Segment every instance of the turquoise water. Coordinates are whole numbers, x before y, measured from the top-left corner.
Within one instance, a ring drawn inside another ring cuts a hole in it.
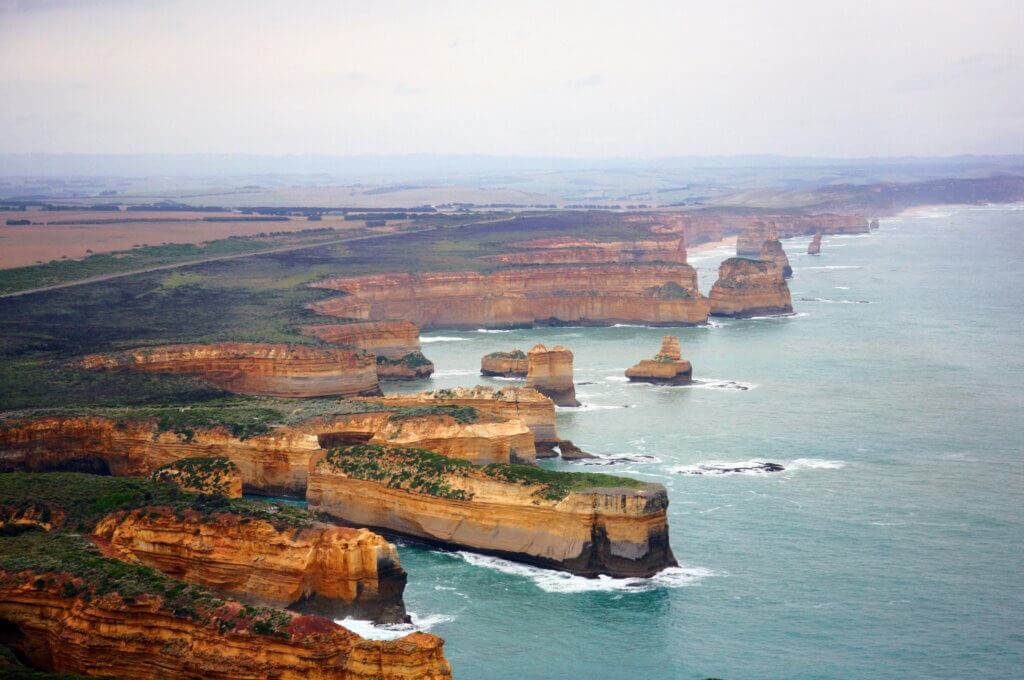
[[[556,467],[627,474],[663,483],[669,488],[671,540],[682,568],[648,582],[589,581],[487,558],[401,546],[401,557],[410,577],[406,600],[420,625],[444,637],[458,680],[513,678],[902,678],[1024,678],[1024,466],[1021,449],[1024,395],[1023,210],[987,208],[936,212],[924,217],[886,220],[870,237],[826,237],[820,258],[805,256],[807,238],[785,242],[796,273],[791,284],[796,317],[715,322],[714,326],[679,330],[684,354],[693,362],[695,376],[719,384],[688,389],[623,383],[624,368],[656,352],[664,330],[632,327],[541,329],[500,333],[440,332],[425,334],[424,351],[437,365],[436,378],[416,389],[492,382],[476,374],[483,353],[544,342],[573,349],[581,409],[559,411],[560,434],[595,454],[653,457],[596,468],[557,462]],[[689,475],[694,465],[749,460],[777,461],[790,469],[775,474]],[[725,249],[694,257],[706,293]]]

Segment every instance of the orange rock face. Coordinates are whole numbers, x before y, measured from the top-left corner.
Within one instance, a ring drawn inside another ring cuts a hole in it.
[[[495,352],[484,356],[481,361],[481,374],[489,376],[516,377],[526,378],[528,370],[528,363],[526,353],[516,349],[510,352]]]
[[[308,325],[300,327],[300,332],[334,344],[348,346],[391,359],[400,359],[409,354],[421,351],[419,327],[409,321],[375,321],[338,324]]]
[[[819,255],[821,250],[822,233],[815,233],[815,234],[811,242],[808,246],[807,255]]]
[[[557,430],[554,403],[551,399],[531,388],[504,388],[499,390],[489,387],[478,386],[470,388],[457,388],[402,395],[388,395],[384,397],[361,399],[393,408],[432,406],[469,406],[475,408],[478,412],[504,420],[519,420],[529,429],[537,446],[549,448],[558,444],[560,440]]]
[[[324,458],[311,473],[308,497],[310,508],[340,518],[343,522],[387,529],[450,546],[461,547],[588,576],[604,574],[623,577],[648,577],[676,563],[669,546],[666,513],[668,501],[664,487],[655,483],[634,487],[595,488],[572,492],[560,498],[546,497],[542,485],[511,482],[488,477],[475,470],[446,474],[443,481],[449,491],[464,495],[464,500],[390,487],[383,481],[354,478]]]
[[[758,259],[771,262],[781,269],[784,278],[791,278],[793,271],[786,254],[781,243],[778,239],[772,239],[764,242],[761,248],[759,257]]]
[[[399,273],[326,280],[311,286],[343,291],[348,295],[313,303],[311,309],[326,315],[365,319],[403,318],[418,324],[423,328],[498,328],[560,322],[601,325],[623,322],[665,325],[691,325],[707,322],[707,302],[698,293],[696,272],[688,265],[593,265],[510,269],[488,274],[465,272],[418,274]]]
[[[349,350],[278,344],[254,343],[220,343],[210,345],[188,344],[136,349],[114,354],[86,356],[79,362],[84,368],[141,371],[156,373],[187,374],[200,376],[229,391],[236,393],[283,397],[348,396],[380,393],[374,356]]]
[[[554,238],[505,244],[526,251],[488,256],[482,258],[487,261],[510,265],[538,265],[661,262],[665,263],[686,264],[687,260],[686,248],[683,239],[603,242],[597,242],[584,239],[564,238]]]
[[[348,615],[389,623],[407,621],[402,595],[407,580],[394,546],[372,531],[315,523],[309,526],[276,528],[271,522],[223,512],[207,518],[190,509],[177,516],[171,508],[148,507],[130,512],[116,512],[100,521],[92,533],[101,540],[108,556],[152,567],[176,578],[207,586],[251,604],[278,607],[297,605],[303,611],[339,618]]]
[[[60,592],[64,583],[71,583],[81,589],[82,584],[66,575],[50,575],[39,588],[37,574],[0,572],[0,616],[15,633],[10,645],[34,667],[60,672],[148,680],[179,678],[194,680],[264,680],[271,677],[283,680],[449,680],[452,673],[443,653],[442,639],[418,632],[390,642],[366,640],[325,618],[280,612],[284,622],[282,635],[257,634],[249,625],[241,603],[229,602],[212,612],[208,620],[195,619],[169,611],[158,596],[150,595],[126,602],[114,593],[86,599],[81,594],[69,596]]]
[[[719,270],[719,278],[713,286],[710,294],[711,314],[716,316],[743,317],[776,314],[787,314],[792,312],[791,294],[780,270],[774,263],[742,258],[729,258],[721,263]]]
[[[480,410],[491,417],[479,423],[462,423],[447,415],[430,415],[393,420],[388,412],[314,418],[295,425],[278,427],[266,434],[240,439],[224,428],[196,429],[189,438],[170,431],[160,432],[155,421],[120,422],[104,417],[50,417],[14,422],[0,429],[0,471],[37,471],[72,470],[120,476],[145,476],[167,464],[184,458],[212,456],[224,457],[240,469],[245,491],[262,494],[304,496],[309,466],[329,446],[356,441],[414,446],[480,463],[501,462],[531,462],[536,458],[532,433],[523,421],[503,415],[516,413],[517,401],[508,401],[503,410]],[[552,402],[533,392],[551,410],[550,426],[553,431],[554,417]]]
[[[38,502],[27,506],[8,505],[0,503],[0,530],[15,527],[36,527],[45,531],[49,531],[53,528],[63,523],[65,514],[61,509],[52,508],[49,504]]]
[[[573,379],[573,353],[560,345],[549,349],[542,344],[537,344],[527,354],[528,362],[527,387],[532,388],[552,399],[556,405],[576,407],[580,405],[575,396],[575,389]]]
[[[682,359],[680,349],[678,336],[664,336],[660,350],[654,359],[646,359],[626,370],[625,374],[630,381],[660,384],[687,384],[692,382],[692,367],[690,362]]]

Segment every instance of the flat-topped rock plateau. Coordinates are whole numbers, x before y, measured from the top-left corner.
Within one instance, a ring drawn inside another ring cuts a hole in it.
[[[526,378],[528,371],[528,363],[526,353],[519,349],[515,349],[509,352],[503,351],[494,352],[486,355],[481,359],[481,374],[487,376],[515,377]]]
[[[664,486],[607,475],[580,473],[560,473],[529,466],[511,465],[478,466],[412,448],[356,446],[333,449],[311,471],[308,497],[309,507],[350,524],[381,528],[455,547],[460,547],[587,576],[648,577],[676,563],[669,546],[666,510],[669,501]]]
[[[347,349],[264,343],[217,343],[213,344],[181,344],[142,348],[115,353],[88,355],[76,363],[87,369],[126,370],[171,374],[185,374],[199,376],[230,392],[269,396],[296,397],[369,395],[379,393],[377,371],[373,355]]]
[[[575,407],[580,405],[575,395],[575,386],[573,380],[573,353],[565,347],[557,346],[549,349],[542,344],[537,344],[527,353],[528,369],[526,381],[527,387],[532,388],[552,399],[556,405]]]
[[[738,318],[765,315],[789,314],[793,311],[790,292],[780,269],[775,263],[736,257],[728,259],[722,262],[719,268],[719,277],[713,286],[709,297],[712,315]]]
[[[484,274],[475,272],[401,273],[330,279],[312,284],[316,288],[343,291],[346,295],[311,303],[310,309],[325,315],[372,320],[392,318],[406,319],[424,328],[502,328],[571,323],[585,325],[608,325],[616,323],[643,323],[653,325],[682,326],[706,323],[708,304],[698,291],[696,271],[688,265],[653,265],[596,264],[592,265],[523,267]]]

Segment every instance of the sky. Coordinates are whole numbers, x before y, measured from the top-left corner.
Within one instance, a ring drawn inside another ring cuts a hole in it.
[[[492,1],[434,2],[259,0],[0,0],[0,153],[478,154],[648,158],[681,155],[773,154],[841,157],[1024,153],[1024,0],[699,1],[651,2]]]

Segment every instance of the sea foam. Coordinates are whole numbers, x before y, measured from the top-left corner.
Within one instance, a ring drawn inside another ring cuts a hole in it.
[[[414,612],[409,612],[413,623],[403,624],[376,624],[371,621],[348,617],[343,619],[336,620],[336,623],[365,638],[376,640],[393,640],[415,632],[426,632],[436,625],[454,620],[453,616],[434,614],[422,616]]]

